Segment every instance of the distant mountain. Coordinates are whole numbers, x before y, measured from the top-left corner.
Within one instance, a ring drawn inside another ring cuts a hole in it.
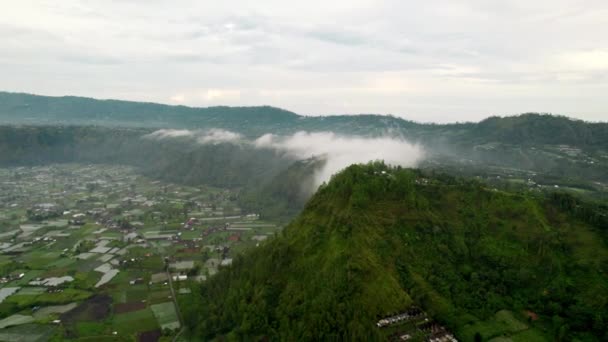
[[[249,126],[255,127],[262,126],[272,129],[275,125],[281,125],[294,122],[299,116],[291,112],[269,106],[255,107],[227,107],[223,106],[203,108],[196,108],[181,106],[172,106],[160,104],[112,100],[99,100],[75,96],[54,97],[15,93],[0,92],[0,123],[36,124],[91,125],[170,128],[188,128],[211,127],[233,129],[245,129]]]
[[[468,147],[489,142],[496,142],[520,145],[549,144],[565,144],[587,148],[608,147],[608,123],[590,123],[559,116],[534,114],[524,114],[519,116],[502,118],[496,117],[489,118],[479,123],[440,124],[422,124],[390,116],[376,115],[344,115],[313,117],[301,116],[291,112],[270,106],[254,107],[227,107],[223,106],[202,108],[113,100],[99,100],[74,96],[54,97],[16,93],[0,92],[0,124],[59,125],[97,125],[115,127],[166,128],[219,128],[236,131],[247,136],[255,137],[265,133],[288,134],[300,131],[333,131],[337,133],[363,135],[387,135],[399,136],[433,145],[456,145]]]
[[[376,322],[381,318],[420,307],[434,320],[450,329],[462,341],[473,341],[497,338],[518,341],[602,341],[608,338],[608,208],[589,205],[561,193],[546,197],[495,191],[473,181],[389,167],[377,164],[351,166],[336,176],[313,196],[302,213],[276,238],[242,256],[193,291],[194,296],[181,303],[191,337],[197,340],[385,340],[397,333],[423,340],[425,320],[378,329]]]

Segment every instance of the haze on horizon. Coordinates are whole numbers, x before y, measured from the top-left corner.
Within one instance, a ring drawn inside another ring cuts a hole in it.
[[[388,0],[311,1],[287,4],[281,0],[216,2],[187,0],[177,3],[165,0],[141,1],[15,1],[3,0],[0,21],[0,90],[50,95],[72,95],[200,106],[227,105],[273,105],[305,115],[370,113],[388,114],[423,122],[477,121],[491,115],[504,115],[535,111],[556,113],[591,121],[606,121],[608,113],[608,2],[601,0],[576,1],[572,0],[535,1],[511,0],[498,3],[479,0],[435,0],[423,2]]]

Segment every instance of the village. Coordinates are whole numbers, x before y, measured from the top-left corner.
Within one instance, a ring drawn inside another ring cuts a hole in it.
[[[192,187],[167,183],[141,176],[131,167],[100,165],[63,164],[56,165],[0,169],[0,341],[45,341],[53,337],[102,340],[135,340],[146,341],[173,340],[179,337],[182,324],[177,298],[190,295],[192,283],[205,281],[221,268],[231,264],[234,257],[246,249],[257,247],[281,229],[275,223],[263,221],[256,213],[243,212],[236,203],[238,191],[208,187]]]
[[[403,312],[390,316],[382,318],[376,322],[376,326],[384,331],[390,341],[417,341],[440,342],[456,342],[458,341],[448,329],[440,324],[432,320],[422,309],[415,307],[411,307]]]

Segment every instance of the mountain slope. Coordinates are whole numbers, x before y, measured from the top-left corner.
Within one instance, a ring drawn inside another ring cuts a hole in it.
[[[387,338],[388,331],[374,326],[379,318],[418,305],[464,340],[473,340],[476,335],[488,339],[502,334],[513,335],[515,339],[533,336],[538,339],[578,338],[595,341],[608,337],[608,221],[605,208],[591,207],[568,196],[556,194],[549,198],[535,198],[528,194],[516,194],[490,190],[476,183],[439,175],[430,177],[417,171],[393,169],[380,164],[351,166],[315,194],[301,214],[275,239],[243,256],[193,292],[200,294],[183,304],[188,327],[195,338],[212,339],[222,336],[239,339],[265,338],[287,340],[371,340]],[[494,323],[495,313],[501,311],[518,317],[525,328],[510,330]],[[539,322],[526,322],[521,316],[525,309],[540,315]]]

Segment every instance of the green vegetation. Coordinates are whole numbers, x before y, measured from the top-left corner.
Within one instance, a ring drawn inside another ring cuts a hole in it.
[[[68,288],[60,292],[44,293],[33,295],[30,294],[22,295],[18,293],[8,298],[0,304],[0,307],[7,312],[16,312],[22,309],[27,308],[44,305],[66,304],[71,302],[78,301],[88,298],[91,294],[90,292],[82,290]]]
[[[201,281],[197,276],[215,273],[221,260],[231,260],[235,255],[255,246],[258,238],[268,238],[281,228],[270,221],[263,221],[238,207],[234,200],[239,191],[205,186],[187,186],[153,180],[134,172],[132,167],[99,164],[95,166],[69,163],[40,166],[0,168],[0,266],[1,270],[0,340],[17,341],[105,340],[116,341],[149,340],[162,333],[164,340],[171,340],[179,331],[180,325],[168,282],[169,276],[188,276],[173,285],[182,298],[187,296],[188,283]],[[20,325],[34,326],[31,322],[50,329],[43,329],[42,334],[14,329]],[[27,212],[44,215],[51,211],[54,218],[39,221]],[[165,269],[165,256],[169,263],[182,267]],[[235,230],[230,232],[229,225],[234,225]],[[100,283],[105,276],[108,282]]]
[[[0,330],[0,340],[10,342],[17,342],[24,341],[39,342],[48,341],[51,337],[55,331],[54,327],[48,325],[34,324],[25,324]]]
[[[138,331],[148,331],[157,329],[159,326],[156,319],[153,314],[152,310],[147,308],[147,309],[121,314],[117,314],[114,318],[112,328],[121,335],[131,335],[135,328]]]
[[[353,339],[364,340],[385,338],[384,331],[374,325],[379,318],[402,311],[415,304],[453,331],[461,339],[474,341],[476,334],[485,339],[509,336],[514,340],[607,340],[608,288],[607,208],[583,202],[565,194],[546,196],[529,192],[513,193],[489,189],[477,182],[374,164],[352,166],[336,176],[309,201],[304,211],[276,238],[236,259],[233,264],[193,291],[196,295],[182,302],[186,324],[195,338],[211,339],[221,337],[244,339],[263,338],[293,340]],[[523,312],[532,312],[539,320],[529,320]]]
[[[168,329],[173,330],[179,328],[179,323],[174,304],[172,301],[163,303],[151,305],[151,308],[162,330]]]
[[[577,121],[552,115],[528,114],[505,118],[492,117],[479,123],[440,125],[414,123],[397,118],[373,115],[318,117],[304,117],[272,107],[236,108],[193,108],[69,97],[56,98],[0,92],[0,123],[12,126],[0,126],[0,265],[5,293],[16,287],[22,288],[0,303],[0,318],[25,324],[0,330],[0,340],[60,340],[67,338],[86,340],[133,340],[140,334],[175,326],[177,318],[167,280],[166,264],[187,262],[186,269],[167,269],[171,276],[189,277],[174,283],[192,339],[375,340],[419,326],[417,321],[382,329],[375,327],[378,319],[417,306],[463,340],[522,341],[607,340],[608,208],[608,124]],[[252,140],[266,133],[285,135],[300,131],[331,131],[339,134],[379,136],[389,132],[423,144],[428,154],[419,171],[395,169],[381,165],[353,166],[320,189],[310,202],[313,175],[324,162],[323,157],[297,161],[288,155],[257,149],[250,144],[202,144],[183,138],[157,140],[143,137],[159,128],[228,129]],[[67,276],[74,278],[58,286],[45,284],[46,278]],[[308,203],[305,210],[282,234],[276,223],[290,221]],[[98,284],[101,277],[119,271],[108,283]],[[474,178],[480,182],[450,178],[442,173]],[[31,315],[41,324],[28,324]]]

